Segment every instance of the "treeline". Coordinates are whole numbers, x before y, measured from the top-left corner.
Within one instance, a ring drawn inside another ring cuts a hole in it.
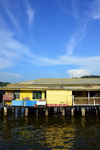
[[[11,83],[7,82],[0,82],[0,87],[6,86],[6,85]]]
[[[81,78],[100,78],[100,75],[84,75],[86,76],[82,76]]]

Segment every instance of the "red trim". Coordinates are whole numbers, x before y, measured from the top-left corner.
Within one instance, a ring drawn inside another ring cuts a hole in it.
[[[48,107],[53,106],[68,106],[68,104],[47,104],[47,106],[50,106]]]

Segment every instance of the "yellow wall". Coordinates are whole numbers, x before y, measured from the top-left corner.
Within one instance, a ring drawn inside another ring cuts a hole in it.
[[[72,105],[72,91],[60,90],[47,90],[46,93],[46,98],[47,104],[65,104]],[[31,92],[34,90],[20,90],[20,99],[15,99],[18,100],[23,100],[23,98],[29,97],[30,100],[33,100],[32,97],[33,97],[33,93]],[[46,99],[45,98],[45,91],[42,91],[42,100]],[[6,91],[6,93],[10,93],[14,91]]]
[[[47,93],[47,99],[46,97],[47,103],[48,104],[65,104],[72,105],[72,98],[71,94],[72,96],[72,91],[60,90],[49,90],[45,93]]]
[[[29,100],[32,100],[32,91],[28,91],[24,90],[25,91],[20,91],[20,100],[23,100],[23,98],[29,97]]]
[[[42,91],[42,100],[46,99],[45,98],[45,91]]]
[[[72,104],[72,91],[65,91],[67,92],[67,96],[68,104],[69,105],[71,106]]]
[[[27,90],[21,90],[20,93],[20,100],[23,100],[23,98],[29,97],[29,100],[32,100],[33,96],[33,89],[32,91],[30,90],[31,91]],[[44,100],[44,91],[42,91],[42,100]]]

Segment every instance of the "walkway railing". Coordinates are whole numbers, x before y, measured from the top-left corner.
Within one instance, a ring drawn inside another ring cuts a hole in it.
[[[100,105],[100,97],[73,97],[73,106],[84,105],[82,106],[90,105],[94,105],[92,106],[99,105]]]

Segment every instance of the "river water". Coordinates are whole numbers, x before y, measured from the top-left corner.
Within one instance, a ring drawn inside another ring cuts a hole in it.
[[[55,115],[46,117],[41,115],[37,117],[34,115],[30,115],[27,117],[23,116],[25,115],[20,115],[8,114],[5,118],[1,112],[0,114],[0,150],[100,150],[100,116],[93,115],[87,115],[84,117],[78,114],[72,117],[70,115],[63,117],[60,115]]]

